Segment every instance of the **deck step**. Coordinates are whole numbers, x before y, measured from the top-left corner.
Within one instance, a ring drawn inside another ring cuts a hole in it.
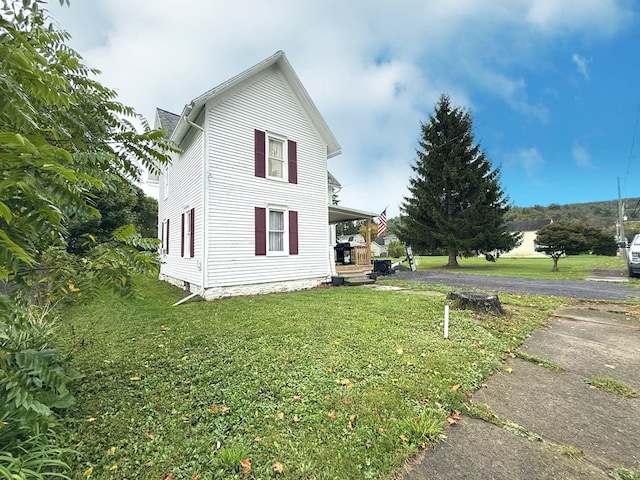
[[[351,286],[357,286],[375,283],[375,280],[367,277],[348,277],[350,278],[345,277],[344,284],[344,285]]]

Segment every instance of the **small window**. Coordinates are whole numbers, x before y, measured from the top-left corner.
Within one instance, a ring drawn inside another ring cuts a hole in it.
[[[182,214],[182,234],[181,257],[194,257],[195,249],[195,237],[194,233],[195,229],[195,211],[192,207],[191,209]]]
[[[268,251],[272,252],[285,253],[285,218],[284,211],[276,210],[269,210]]]
[[[165,219],[162,223],[161,228],[161,253],[165,255],[169,255],[169,219]]]
[[[284,179],[285,177],[285,141],[279,138],[269,137],[268,140],[268,176],[273,178]]]

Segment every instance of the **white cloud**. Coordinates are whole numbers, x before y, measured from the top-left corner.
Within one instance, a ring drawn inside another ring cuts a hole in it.
[[[572,147],[571,153],[576,165],[582,168],[593,168],[591,161],[591,156],[588,150],[584,147],[578,143],[574,143]]]
[[[576,67],[578,71],[585,79],[589,78],[588,64],[588,60],[584,57],[578,54],[572,54],[572,60]]]
[[[152,120],[156,106],[179,113],[185,103],[279,50],[283,50],[343,148],[343,155],[330,161],[330,169],[345,186],[341,195],[344,205],[371,211],[400,203],[406,189],[419,133],[419,122],[426,119],[442,91],[449,93],[454,104],[473,109],[474,99],[489,98],[536,123],[550,117],[549,107],[534,98],[521,71],[533,71],[547,60],[554,41],[576,32],[582,35],[610,35],[626,24],[629,14],[624,0],[523,0],[480,2],[473,0],[405,0],[393,3],[381,0],[302,2],[295,0],[273,2],[202,0],[94,0],[62,8],[53,3],[49,6],[62,25],[77,38],[73,41],[89,65],[103,71],[100,81],[119,92],[121,100]],[[535,149],[521,151],[519,157],[526,172],[534,172],[544,161]]]
[[[543,168],[546,162],[538,150],[534,146],[529,148],[524,148],[520,149],[515,153],[515,157],[514,159],[517,163],[525,172],[528,178],[535,178]]]

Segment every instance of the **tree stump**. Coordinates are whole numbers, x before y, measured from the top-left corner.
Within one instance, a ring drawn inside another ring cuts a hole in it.
[[[469,309],[485,313],[492,313],[497,315],[501,315],[505,313],[497,295],[492,295],[480,293],[464,292],[453,292],[453,291],[448,294],[448,299],[453,301],[452,306],[453,308],[464,309]]]

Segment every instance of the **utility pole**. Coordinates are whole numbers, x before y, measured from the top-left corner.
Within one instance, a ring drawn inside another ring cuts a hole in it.
[[[618,232],[619,237],[618,240],[619,243],[624,242],[625,247],[621,247],[622,252],[621,256],[625,261],[627,260],[626,237],[624,231],[624,205],[621,198],[620,181],[619,177],[617,177],[618,193],[618,223],[619,227]]]

